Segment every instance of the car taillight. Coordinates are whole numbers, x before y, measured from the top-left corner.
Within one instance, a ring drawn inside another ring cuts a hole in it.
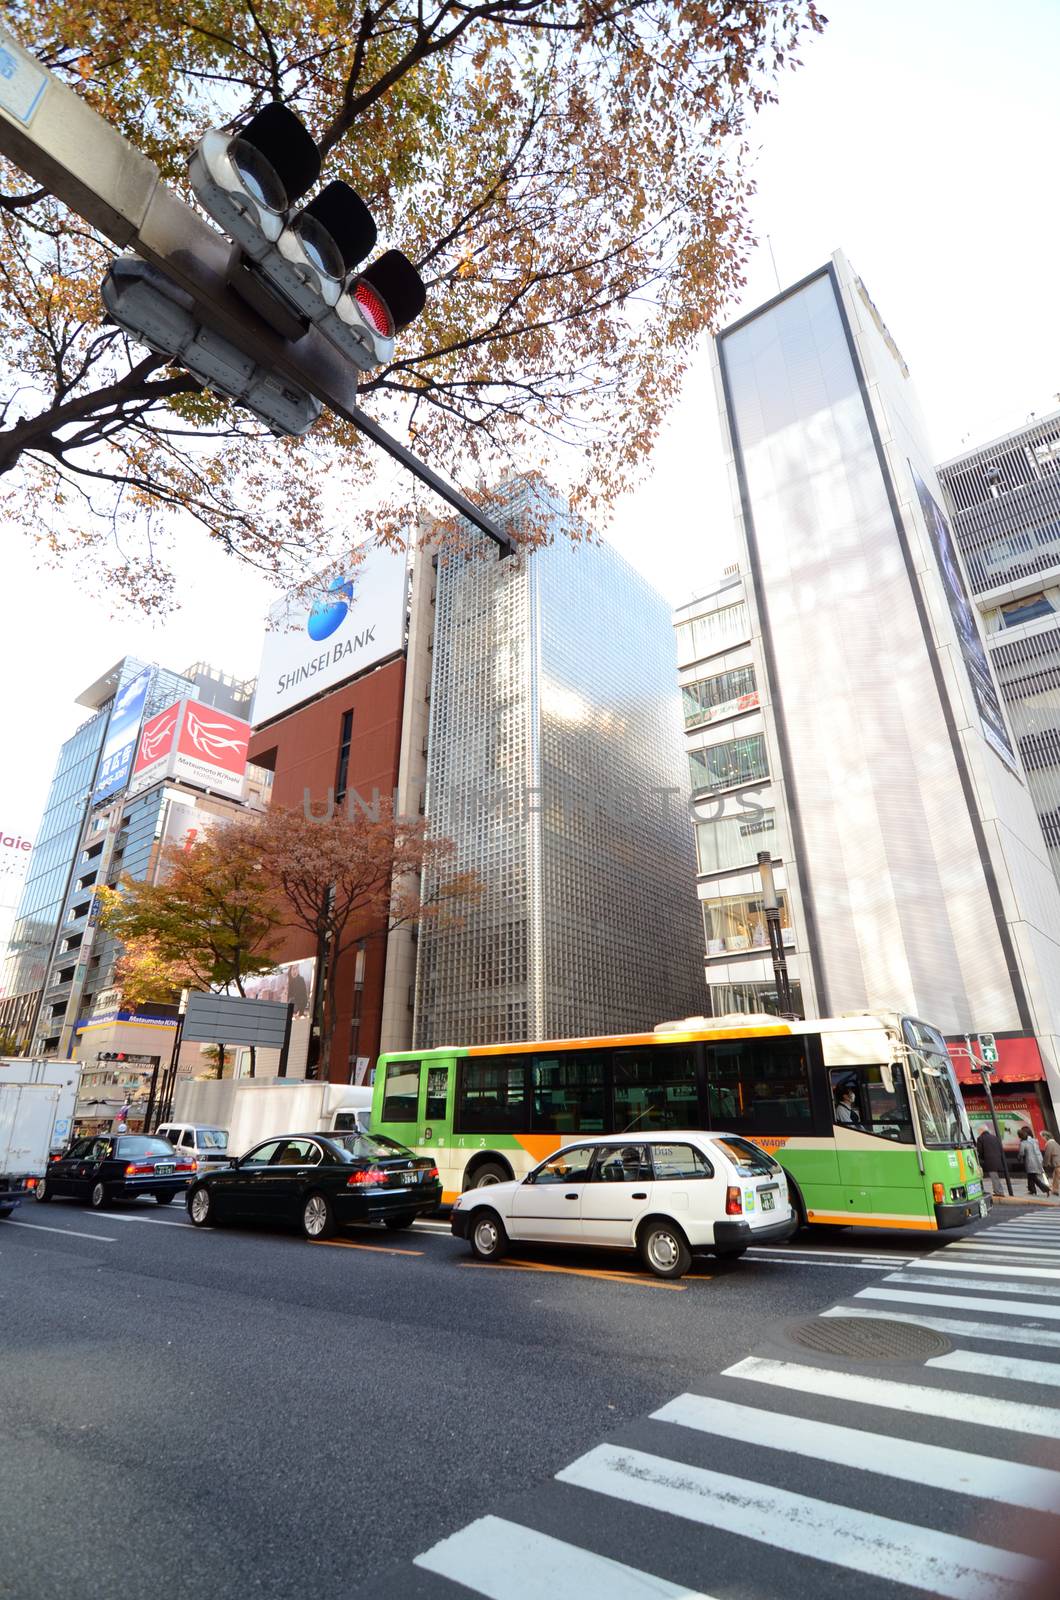
[[[197,1171],[197,1163],[194,1161],[184,1163],[180,1163],[176,1164],[174,1170],[179,1173],[193,1172]]]
[[[357,1187],[375,1185],[387,1182],[387,1173],[378,1169],[365,1169],[354,1173],[347,1179],[347,1187]]]
[[[27,1190],[31,1190],[35,1189],[38,1183],[38,1178],[35,1176],[31,1176],[26,1179],[26,1186]]]
[[[438,1180],[440,1175],[439,1170],[435,1165],[426,1170],[424,1175],[427,1181],[431,1181]]]
[[[726,1192],[726,1215],[737,1215],[742,1213],[742,1197],[740,1188],[736,1186],[728,1186]]]
[[[151,1175],[154,1171],[154,1164],[139,1164],[131,1163],[126,1165],[125,1171],[125,1175]]]

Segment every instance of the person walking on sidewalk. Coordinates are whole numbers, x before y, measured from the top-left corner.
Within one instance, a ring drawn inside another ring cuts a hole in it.
[[[991,1128],[983,1127],[976,1141],[976,1146],[980,1164],[984,1177],[989,1177],[993,1196],[1000,1197],[1004,1193],[1002,1181],[1004,1170],[1004,1159],[1001,1143]]]
[[[1044,1195],[1048,1195],[1049,1191],[1042,1179],[1044,1168],[1043,1154],[1030,1127],[1025,1125],[1019,1130],[1020,1146],[1020,1154],[1027,1179],[1028,1195],[1032,1196],[1039,1191]]]
[[[1052,1135],[1046,1135],[1046,1141],[1042,1153],[1044,1172],[1050,1179],[1050,1196],[1060,1198],[1060,1142]]]

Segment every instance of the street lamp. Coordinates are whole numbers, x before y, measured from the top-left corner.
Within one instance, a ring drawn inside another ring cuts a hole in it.
[[[780,1016],[791,1017],[798,1015],[794,1012],[783,944],[780,914],[780,903],[774,882],[772,858],[770,852],[764,851],[757,854],[758,867],[762,885],[762,900],[778,997],[778,1008]]]

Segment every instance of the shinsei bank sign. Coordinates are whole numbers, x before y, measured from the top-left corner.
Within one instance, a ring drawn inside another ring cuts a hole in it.
[[[279,603],[270,614],[255,698],[253,720],[258,727],[288,713],[311,698],[399,652],[403,648],[406,588],[405,555],[373,548],[349,575],[339,574],[309,601],[292,596]]]

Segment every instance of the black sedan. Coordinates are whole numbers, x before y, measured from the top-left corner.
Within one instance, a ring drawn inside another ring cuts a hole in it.
[[[437,1208],[442,1194],[437,1166],[384,1136],[355,1132],[346,1135],[293,1134],[264,1141],[231,1165],[201,1174],[187,1191],[187,1207],[192,1222],[200,1227],[239,1218],[261,1222],[298,1222],[309,1240],[325,1239],[347,1224],[380,1221],[389,1229],[406,1229],[418,1216]]]
[[[59,1160],[51,1162],[34,1190],[36,1202],[47,1202],[55,1197],[68,1196],[87,1200],[93,1209],[102,1209],[114,1200],[132,1198],[145,1194],[152,1195],[160,1205],[166,1205],[185,1188],[197,1169],[194,1161],[182,1159],[167,1140],[145,1135],[103,1135],[83,1138],[74,1142]]]

